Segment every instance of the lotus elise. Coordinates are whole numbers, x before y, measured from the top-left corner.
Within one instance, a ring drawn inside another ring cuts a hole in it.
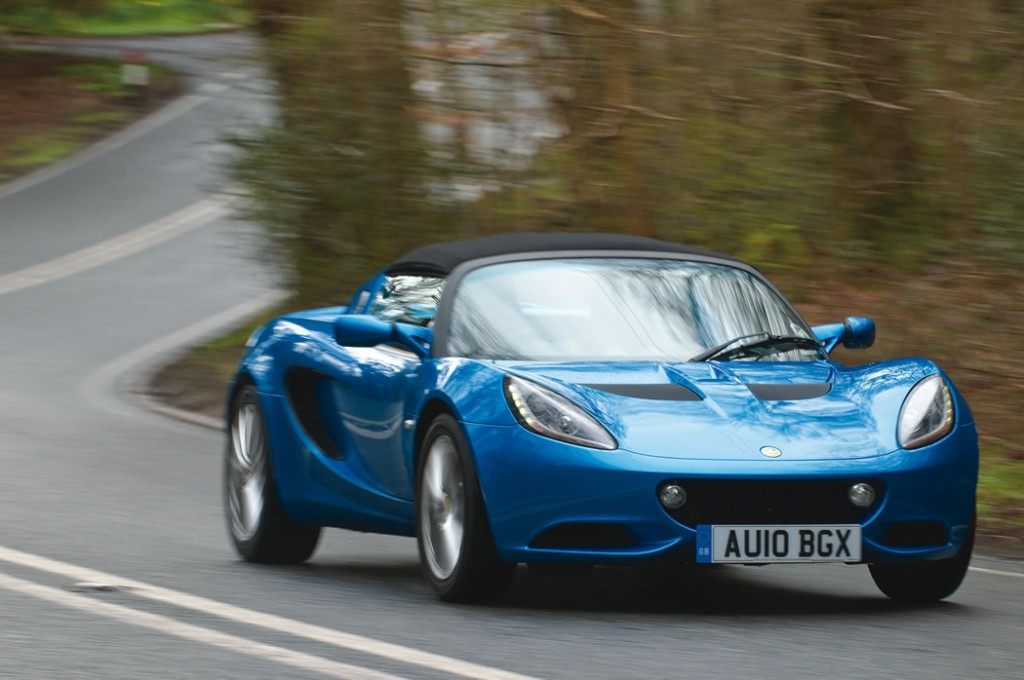
[[[865,563],[880,590],[893,599],[918,602],[944,599],[958,589],[969,564],[974,539],[978,452],[975,424],[964,398],[935,362],[915,357],[848,367],[829,357],[838,344],[853,349],[871,346],[876,326],[864,316],[811,328],[761,272],[734,258],[653,239],[607,234],[513,234],[425,246],[395,261],[355,292],[348,305],[283,315],[253,332],[229,390],[224,492],[228,531],[240,556],[252,562],[302,562],[312,555],[323,526],[416,537],[425,578],[442,600],[492,601],[506,592],[518,565],[605,565],[657,560],[713,564]]]

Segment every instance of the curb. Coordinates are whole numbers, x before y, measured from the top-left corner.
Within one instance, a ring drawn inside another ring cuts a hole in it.
[[[226,430],[225,423],[220,419],[200,413],[186,410],[167,405],[146,391],[146,387],[159,369],[166,364],[161,362],[153,368],[144,372],[131,387],[125,389],[122,396],[148,411],[190,424],[218,431]]]
[[[147,388],[153,375],[172,358],[179,355],[205,338],[211,337],[279,304],[289,296],[285,291],[275,290],[250,299],[183,328],[173,334],[137,348],[100,368],[83,383],[82,389],[90,400],[102,406],[104,401],[109,402],[108,394],[117,401],[138,407],[143,411],[155,413],[186,423],[215,430],[223,430],[224,426],[220,419],[167,405],[147,392]]]

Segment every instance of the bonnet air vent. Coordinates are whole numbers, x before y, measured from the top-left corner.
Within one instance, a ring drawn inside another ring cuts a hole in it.
[[[765,384],[751,383],[746,385],[756,398],[765,401],[777,401],[800,400],[816,398],[828,394],[831,389],[831,384],[826,382],[818,383],[778,384],[769,383]]]
[[[672,401],[700,401],[701,397],[694,391],[684,386],[676,384],[586,384],[585,387],[604,392],[617,395],[642,399]]]

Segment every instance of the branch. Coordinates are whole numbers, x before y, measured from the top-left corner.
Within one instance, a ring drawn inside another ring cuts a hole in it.
[[[621,105],[621,108],[631,112],[654,118],[665,120],[681,122],[685,122],[686,118],[677,117],[666,114],[644,107],[632,105]]]
[[[510,62],[494,61],[481,61],[467,60],[455,57],[434,56],[421,52],[413,55],[414,58],[427,61],[431,61],[460,66],[477,66],[501,68],[524,67],[536,64],[535,60],[525,59],[521,61]]]
[[[692,35],[674,33],[632,25],[615,19],[607,15],[582,5],[574,0],[557,0],[557,4],[567,11],[580,17],[622,29],[642,34],[681,39],[694,39]]]
[[[740,44],[732,44],[731,47],[740,50],[769,56],[778,57],[807,64],[842,70],[851,70],[848,66],[799,56],[776,51],[753,47],[748,45]]]
[[[991,103],[989,102],[973,99],[959,92],[953,90],[937,89],[932,88],[930,89],[925,89],[924,92],[938,96],[954,102],[975,105],[987,105]]]
[[[560,0],[556,3],[567,11],[581,17],[618,27],[623,28],[624,26],[607,15],[600,13],[585,6],[581,5],[573,0]]]
[[[820,89],[815,91],[818,92],[838,95],[850,99],[889,110],[906,111],[910,111],[910,108],[892,103],[874,99],[870,97],[856,94],[843,90]]]

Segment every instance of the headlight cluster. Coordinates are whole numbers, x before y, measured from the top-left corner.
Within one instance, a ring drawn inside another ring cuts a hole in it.
[[[899,416],[898,437],[900,446],[906,449],[918,448],[934,442],[943,437],[951,431],[954,423],[954,407],[951,393],[948,386],[942,376],[935,374],[920,380],[911,390],[904,402]]]
[[[504,381],[505,396],[512,411],[523,426],[540,435],[586,447],[608,450],[617,449],[617,443],[610,433],[590,415],[567,399],[533,382],[507,375]]]

